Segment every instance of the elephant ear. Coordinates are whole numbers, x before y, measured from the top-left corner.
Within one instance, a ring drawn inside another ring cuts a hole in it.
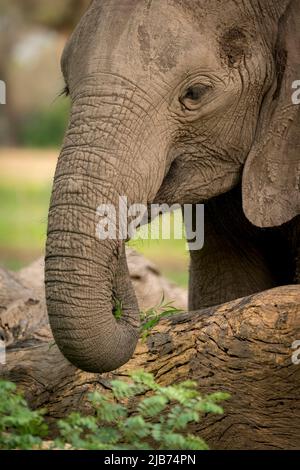
[[[293,82],[300,79],[300,0],[292,0],[280,20],[275,55],[276,72],[273,85],[265,97],[263,104],[255,142],[247,159],[243,175],[243,206],[246,217],[255,225],[261,227],[279,226],[289,221],[300,213],[300,105],[293,104],[292,98],[293,92]]]

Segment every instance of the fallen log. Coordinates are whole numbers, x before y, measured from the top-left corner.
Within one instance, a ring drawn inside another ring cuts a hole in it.
[[[224,406],[225,413],[221,416],[209,415],[192,428],[192,432],[200,434],[213,449],[300,449],[300,402],[299,398],[300,370],[292,345],[295,341],[300,340],[300,286],[287,286],[260,293],[219,306],[195,312],[177,314],[161,320],[144,341],[140,340],[134,356],[130,362],[115,372],[101,375],[82,372],[70,364],[61,354],[54,342],[47,321],[41,284],[24,286],[20,278],[2,272],[2,285],[0,300],[0,328],[5,332],[5,319],[9,318],[8,310],[15,301],[15,309],[19,312],[10,328],[12,334],[7,350],[7,365],[0,367],[0,375],[18,384],[23,390],[32,407],[47,407],[49,421],[64,416],[74,410],[87,411],[87,394],[95,389],[107,393],[110,388],[109,382],[110,378],[127,377],[130,371],[142,368],[154,374],[158,383],[169,384],[188,379],[196,380],[203,394],[219,391],[225,391],[231,393],[231,398]],[[6,298],[6,308],[2,307]]]

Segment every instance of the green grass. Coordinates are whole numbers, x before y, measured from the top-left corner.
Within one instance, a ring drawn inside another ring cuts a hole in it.
[[[16,258],[16,254],[15,256],[10,254],[8,258],[4,257],[6,258],[0,260],[0,267],[4,266],[6,268],[12,271],[18,271],[24,267],[24,265],[29,264],[23,262],[25,261],[19,258]]]
[[[183,266],[182,270],[178,269],[174,269],[171,271],[167,268],[162,267],[162,272],[164,276],[180,286],[187,287],[188,285],[188,279],[189,277],[188,270],[189,269],[184,266]]]
[[[42,254],[44,249],[47,224],[47,216],[51,190],[50,183],[44,184],[40,183],[9,181],[0,178],[0,264],[10,269],[17,270]],[[185,249],[185,240],[133,240],[128,244],[155,262],[159,267],[164,275],[178,284],[183,286],[187,286],[187,267],[188,253]],[[173,228],[170,233],[173,234]]]
[[[144,342],[149,335],[151,331],[159,322],[162,318],[173,315],[177,314],[182,313],[182,311],[173,306],[173,302],[165,302],[163,297],[161,301],[158,305],[140,313],[141,321],[141,326],[142,338]]]
[[[160,268],[163,275],[181,286],[187,286],[188,280],[188,252],[186,249],[186,243],[185,238],[179,240],[174,238],[174,231],[178,229],[181,225],[179,220],[174,218],[172,213],[170,220],[170,231],[171,237],[168,241],[162,238],[161,223],[161,217],[154,220],[151,224],[159,228],[158,232],[160,236],[160,240],[134,239],[128,243],[129,245],[148,258],[154,261]],[[150,226],[144,226],[141,230],[146,233],[150,234]]]
[[[158,265],[163,275],[180,286],[186,287],[188,283],[188,265],[189,255],[185,248],[185,241],[170,239],[172,240],[153,240],[149,241],[145,240],[134,240],[129,242],[129,246],[141,253],[147,258],[148,258]]]
[[[43,247],[50,193],[50,188],[30,185],[23,186],[16,189],[0,184],[0,242],[2,247],[14,245],[17,249],[25,247],[34,249],[35,247]]]
[[[50,185],[41,185],[28,183],[20,184],[14,187],[6,181],[0,181],[0,253],[2,264],[12,269],[18,269],[31,258],[39,255],[43,250],[45,241],[47,222],[47,215],[51,190]]]

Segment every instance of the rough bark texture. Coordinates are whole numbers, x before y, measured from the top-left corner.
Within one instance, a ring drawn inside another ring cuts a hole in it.
[[[140,341],[134,357],[129,363],[113,373],[99,375],[84,373],[68,363],[53,343],[46,316],[41,277],[41,262],[15,275],[0,271],[0,330],[8,343],[7,366],[0,366],[0,375],[18,384],[25,392],[27,398],[33,407],[47,406],[49,419],[61,417],[72,410],[87,410],[86,396],[88,392],[96,389],[108,392],[110,378],[127,376],[129,371],[141,368],[153,373],[160,383],[169,384],[190,378],[198,381],[201,392],[228,391],[232,397],[225,405],[225,415],[205,417],[193,430],[206,439],[212,449],[300,449],[300,402],[299,398],[300,366],[292,363],[292,343],[300,338],[300,286],[285,286],[228,303],[221,306],[195,312],[179,314],[162,320],[152,331],[145,342]],[[156,273],[156,268],[132,254],[131,275],[144,291],[157,291],[157,286],[161,283],[170,289],[170,285]],[[185,292],[175,290],[172,296],[182,295],[181,301],[185,302]],[[146,274],[150,276],[143,286]],[[156,288],[154,281],[156,275]]]

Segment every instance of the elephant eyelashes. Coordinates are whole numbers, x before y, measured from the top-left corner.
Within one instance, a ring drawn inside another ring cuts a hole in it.
[[[61,96],[69,96],[70,92],[68,87],[66,84],[61,93]]]
[[[189,86],[181,96],[179,100],[182,105],[188,110],[192,110],[197,109],[203,97],[207,92],[210,88],[209,86],[200,84],[195,84],[197,85]]]

